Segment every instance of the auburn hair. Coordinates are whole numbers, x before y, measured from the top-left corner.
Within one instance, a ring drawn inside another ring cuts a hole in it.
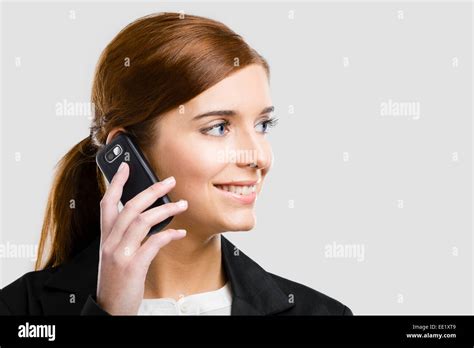
[[[90,128],[90,134],[70,149],[57,164],[45,211],[35,268],[37,270],[57,266],[71,259],[100,234],[100,202],[106,189],[106,183],[95,161],[96,152],[104,146],[109,132],[120,126],[133,135],[146,156],[155,136],[150,130],[160,115],[187,102],[233,73],[251,64],[258,64],[263,66],[270,80],[269,66],[265,59],[246,43],[242,37],[220,22],[199,16],[168,12],[161,12],[142,17],[125,26],[105,48],[101,54],[95,69],[91,97],[94,113]]]

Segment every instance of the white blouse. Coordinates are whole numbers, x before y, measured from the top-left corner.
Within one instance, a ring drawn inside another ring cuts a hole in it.
[[[212,291],[194,294],[182,297],[177,300],[169,298],[143,299],[137,315],[230,315],[231,313],[232,295],[229,280],[222,288]]]

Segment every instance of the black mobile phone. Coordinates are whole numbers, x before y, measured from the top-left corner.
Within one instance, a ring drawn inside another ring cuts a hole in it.
[[[123,188],[123,192],[120,201],[124,206],[131,199],[150,186],[159,181],[145,157],[131,134],[121,132],[113,138],[111,142],[98,151],[96,158],[97,165],[110,183],[118,168],[122,162],[126,161],[129,166],[129,176]],[[164,229],[169,223],[174,216],[171,216],[151,228],[148,235],[156,233]],[[169,196],[165,195],[156,200],[153,204],[146,209],[147,210],[170,202]]]

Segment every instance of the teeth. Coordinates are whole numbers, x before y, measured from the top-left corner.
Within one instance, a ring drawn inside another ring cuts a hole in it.
[[[230,192],[241,195],[248,195],[256,191],[256,185],[247,186],[221,185],[215,185],[217,188]]]

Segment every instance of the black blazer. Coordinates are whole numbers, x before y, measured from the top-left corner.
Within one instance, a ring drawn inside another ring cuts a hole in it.
[[[96,302],[100,237],[98,236],[91,244],[70,261],[59,266],[27,273],[7,286],[0,290],[0,315],[109,315]],[[266,271],[237,248],[221,234],[222,258],[225,271],[231,285],[232,295],[231,315],[354,315],[348,307],[334,299],[304,285],[278,276]],[[233,252],[238,250],[238,255]]]

